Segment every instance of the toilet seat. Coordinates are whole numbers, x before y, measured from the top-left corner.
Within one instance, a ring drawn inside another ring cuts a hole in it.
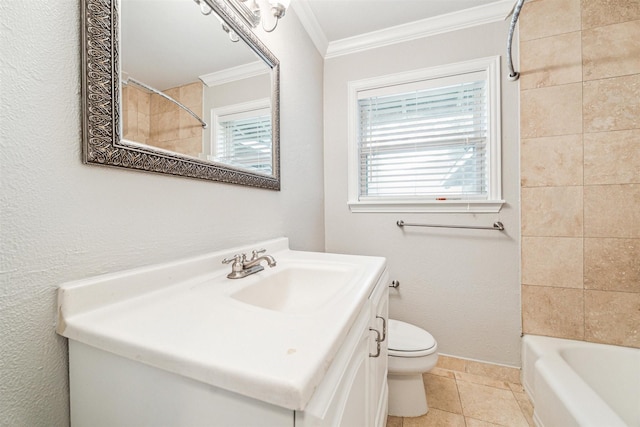
[[[393,319],[389,319],[388,324],[389,335],[388,354],[395,357],[420,357],[432,354],[437,351],[437,344],[433,336],[428,332],[423,329],[411,324]]]

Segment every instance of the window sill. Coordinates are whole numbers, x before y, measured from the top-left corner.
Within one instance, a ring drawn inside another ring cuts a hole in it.
[[[418,202],[404,201],[395,201],[391,202],[387,201],[352,201],[348,202],[351,212],[356,213],[496,213],[500,211],[505,202],[504,200],[445,200],[441,201]]]

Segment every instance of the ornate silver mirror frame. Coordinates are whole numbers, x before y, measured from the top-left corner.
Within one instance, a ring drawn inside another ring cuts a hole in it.
[[[83,163],[132,169],[270,189],[280,191],[279,128],[279,61],[253,33],[238,15],[238,10],[231,0],[204,0],[240,38],[244,40],[271,69],[272,86],[271,105],[272,109],[273,175],[265,175],[140,144],[132,143],[121,139],[120,75],[119,40],[119,0],[82,0],[82,23],[83,37],[82,41],[83,65],[82,75],[83,129]]]

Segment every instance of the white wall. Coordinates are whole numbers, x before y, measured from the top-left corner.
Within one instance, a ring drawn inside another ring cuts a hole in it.
[[[324,246],[322,140],[322,60],[292,11],[280,24],[277,31],[263,38],[281,62],[281,133],[282,191],[275,192],[170,176],[83,165],[81,161],[80,37],[79,4],[78,0],[40,1],[4,0],[0,3],[1,29],[0,152],[2,183],[0,190],[1,215],[0,320],[0,426],[68,426],[67,341],[54,333],[56,314],[56,287],[66,281],[173,259],[280,236],[288,236],[294,249],[323,250]]]
[[[347,82],[477,58],[504,54],[509,22],[500,22],[325,60],[325,209],[326,251],[387,256],[391,278],[401,282],[400,290],[391,292],[390,315],[396,318],[414,323],[430,331],[436,338],[441,353],[496,363],[519,366],[520,317],[519,262],[518,84],[507,81],[504,57],[502,63],[502,121],[503,197],[508,202],[499,214],[397,214],[351,213],[347,205]],[[498,219],[504,223],[507,232],[468,230],[413,228],[401,229],[395,225],[398,219],[418,223],[490,225]]]

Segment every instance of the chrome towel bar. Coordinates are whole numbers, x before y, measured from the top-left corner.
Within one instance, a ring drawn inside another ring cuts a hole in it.
[[[473,229],[493,230],[502,231],[505,229],[503,224],[499,221],[495,222],[492,226],[474,226],[452,225],[447,225],[425,224],[416,224],[406,223],[402,220],[399,220],[395,223],[400,227],[408,226],[425,227],[448,228]]]

